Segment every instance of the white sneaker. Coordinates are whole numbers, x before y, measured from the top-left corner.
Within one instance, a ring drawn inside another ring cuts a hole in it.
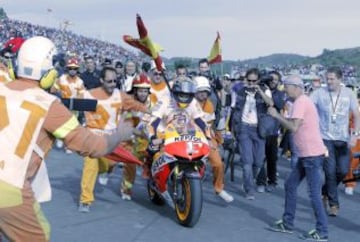
[[[99,174],[98,177],[98,181],[101,185],[106,186],[108,182],[109,178],[108,177],[108,173],[104,172],[106,173]]]
[[[80,203],[78,209],[79,212],[84,213],[89,213],[90,211],[90,204],[82,203]]]
[[[131,201],[132,200],[131,195],[132,194],[125,192],[122,188],[121,190],[121,196],[122,200],[129,201]]]
[[[72,154],[73,152],[71,150],[67,149],[65,150],[66,154]]]
[[[221,192],[217,194],[217,195],[225,201],[229,203],[233,201],[234,200],[233,196],[229,194],[229,193],[224,190],[221,191]]]
[[[55,144],[57,149],[62,149],[64,144],[62,140],[58,139],[57,138]]]
[[[265,191],[265,186],[263,185],[258,185],[256,190],[257,190],[258,193],[264,193]]]
[[[354,193],[354,189],[351,187],[346,187],[345,190],[345,194],[348,195],[352,196]]]

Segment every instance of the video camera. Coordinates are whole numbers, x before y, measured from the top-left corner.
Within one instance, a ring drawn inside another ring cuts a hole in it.
[[[270,72],[266,70],[261,70],[260,73],[260,78],[259,76],[260,80],[259,85],[264,85],[269,86],[270,82],[274,81],[273,80],[273,76],[272,78],[271,72]]]
[[[64,68],[66,65],[65,57],[66,57],[64,53],[58,53],[57,55],[53,56],[53,65],[55,66],[57,64],[62,68]]]

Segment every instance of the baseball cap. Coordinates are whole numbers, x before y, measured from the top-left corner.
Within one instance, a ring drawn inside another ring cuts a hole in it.
[[[304,88],[304,83],[301,77],[297,75],[289,75],[291,76],[286,77],[284,81],[284,85],[294,85],[300,87],[300,88]]]
[[[227,79],[230,79],[230,75],[228,74],[224,74],[223,77]]]

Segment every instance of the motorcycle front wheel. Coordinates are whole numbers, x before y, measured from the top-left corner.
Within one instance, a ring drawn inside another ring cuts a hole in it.
[[[202,185],[200,179],[193,178],[189,178],[185,176],[179,181],[178,187],[179,185],[181,189],[178,189],[181,191],[177,198],[175,202],[175,210],[177,218],[180,224],[187,227],[193,227],[198,221],[200,217],[202,209]]]

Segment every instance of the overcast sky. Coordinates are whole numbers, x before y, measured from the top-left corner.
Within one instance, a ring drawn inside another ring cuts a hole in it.
[[[61,21],[69,20],[75,23],[68,29],[86,36],[101,38],[122,45],[127,48],[134,50],[122,41],[122,35],[127,34],[138,37],[135,21],[136,12],[141,15],[152,39],[160,44],[165,50],[162,55],[168,57],[179,56],[204,57],[208,55],[216,35],[216,31],[220,32],[222,40],[223,59],[245,59],[268,55],[274,53],[294,53],[311,56],[319,55],[324,48],[335,49],[360,46],[360,0],[354,0],[187,0],[58,0],[0,0],[0,4],[11,18],[29,21],[33,23],[57,27]],[[53,9],[52,13],[47,12],[48,8]]]

